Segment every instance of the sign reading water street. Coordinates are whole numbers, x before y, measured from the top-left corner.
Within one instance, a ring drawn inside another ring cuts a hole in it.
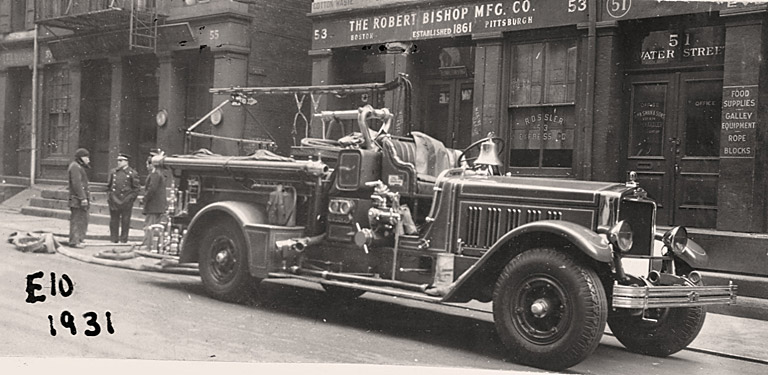
[[[748,85],[746,86],[723,86],[722,117],[720,147],[720,158],[755,158],[755,152],[757,129],[757,107],[758,85]]]
[[[399,7],[372,14],[355,14],[339,18],[324,17],[314,19],[313,42],[313,49],[333,48],[347,46],[375,44],[396,41],[403,41],[462,36],[466,35],[519,30],[577,24],[588,20],[587,0],[507,0],[481,3],[470,2],[449,6],[422,6]]]

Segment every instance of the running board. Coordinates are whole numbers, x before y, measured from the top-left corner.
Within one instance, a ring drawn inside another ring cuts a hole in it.
[[[379,294],[404,298],[431,303],[441,303],[443,302],[441,297],[430,296],[420,292],[408,291],[393,287],[366,285],[359,283],[336,280],[326,279],[319,277],[286,273],[277,273],[273,272],[268,274],[269,278],[278,279],[293,279],[306,281],[314,283],[332,286],[344,287]]]

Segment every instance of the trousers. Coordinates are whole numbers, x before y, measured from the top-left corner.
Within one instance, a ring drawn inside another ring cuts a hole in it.
[[[86,235],[89,218],[88,207],[71,207],[70,209],[71,213],[70,218],[69,241],[70,245],[76,245],[82,243],[84,240]]]
[[[110,208],[110,240],[114,243],[121,242],[126,243],[128,240],[132,211],[132,205],[127,204],[115,209]]]
[[[151,213],[145,214],[144,231],[144,238],[142,244],[142,246],[148,249],[152,250],[153,245],[158,245],[152,243],[152,231],[148,228],[153,225],[161,222],[162,214],[158,213]]]

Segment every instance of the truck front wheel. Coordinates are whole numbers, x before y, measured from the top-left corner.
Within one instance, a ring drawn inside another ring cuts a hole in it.
[[[561,370],[579,363],[592,353],[599,343],[606,323],[608,308],[605,292],[595,271],[582,265],[570,254],[550,248],[538,248],[521,253],[510,261],[499,276],[494,290],[493,307],[495,325],[502,341],[509,350],[511,358],[516,362],[552,370]]]
[[[200,249],[199,266],[201,278],[206,289],[212,296],[218,299],[237,302],[242,301],[252,292],[255,285],[259,280],[250,276],[247,258],[246,243],[242,232],[235,222],[224,220],[216,223],[209,227],[203,238]]]
[[[630,315],[619,312],[608,317],[608,323],[612,332],[619,341],[629,350],[636,353],[660,357],[665,357],[675,353],[685,348],[696,338],[702,327],[705,319],[706,313],[703,307],[693,307],[656,309],[650,309],[639,315]]]

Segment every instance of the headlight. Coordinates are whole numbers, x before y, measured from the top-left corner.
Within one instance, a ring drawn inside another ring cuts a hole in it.
[[[682,254],[687,244],[688,239],[687,232],[685,228],[681,226],[677,226],[666,232],[662,237],[662,241],[666,247],[670,250],[676,255]]]
[[[348,215],[353,212],[356,203],[352,200],[344,199],[332,199],[329,203],[328,209],[331,214],[344,215]]]
[[[632,247],[633,243],[633,235],[631,226],[627,222],[622,220],[615,224],[610,230],[608,234],[608,237],[611,243],[619,249],[620,251],[625,252],[629,251]]]

